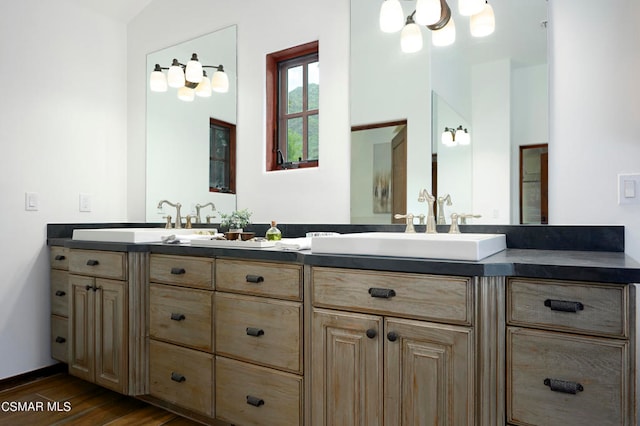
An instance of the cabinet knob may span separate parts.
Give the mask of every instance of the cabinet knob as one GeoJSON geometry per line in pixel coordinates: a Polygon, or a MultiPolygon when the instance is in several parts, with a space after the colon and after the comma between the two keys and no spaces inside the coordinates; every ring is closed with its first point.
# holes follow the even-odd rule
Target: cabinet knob
{"type": "Polygon", "coordinates": [[[367,330],[366,331],[366,336],[371,339],[375,338],[377,335],[377,330],[376,330],[372,328],[367,330]]]}
{"type": "Polygon", "coordinates": [[[545,386],[549,386],[550,390],[552,391],[571,394],[575,394],[584,390],[584,387],[580,383],[560,380],[556,379],[545,378],[543,382],[545,386]]]}
{"type": "Polygon", "coordinates": [[[393,289],[377,288],[369,288],[368,293],[372,296],[370,297],[379,298],[384,298],[388,299],[393,297],[397,295],[393,289]]]}
{"type": "Polygon", "coordinates": [[[90,259],[88,261],[87,259],[86,265],[91,266],[95,266],[99,265],[99,261],[98,260],[90,259]]]}
{"type": "Polygon", "coordinates": [[[251,327],[247,327],[246,330],[246,334],[250,336],[258,337],[264,335],[264,330],[259,328],[251,327]]]}
{"type": "Polygon", "coordinates": [[[186,270],[183,268],[174,267],[173,269],[172,267],[170,273],[174,275],[182,275],[186,273],[186,270]]]}
{"type": "Polygon", "coordinates": [[[186,319],[185,315],[180,313],[172,313],[171,316],[171,320],[177,321],[181,321],[186,319]]]}
{"type": "Polygon", "coordinates": [[[546,299],[544,302],[544,306],[549,307],[551,310],[556,311],[576,313],[576,312],[584,310],[584,306],[582,303],[573,301],[566,301],[560,300],[546,299]]]}
{"type": "Polygon", "coordinates": [[[387,334],[387,339],[392,342],[394,342],[398,339],[399,335],[396,332],[392,331],[387,334]]]}
{"type": "Polygon", "coordinates": [[[257,407],[264,405],[264,400],[254,396],[248,395],[247,394],[246,399],[247,404],[257,407]]]}
{"type": "Polygon", "coordinates": [[[55,340],[56,343],[63,343],[67,340],[63,337],[59,336],[57,336],[55,340]]]}
{"type": "Polygon", "coordinates": [[[180,373],[172,372],[171,375],[171,380],[180,383],[186,381],[186,377],[180,373]]]}
{"type": "Polygon", "coordinates": [[[65,292],[61,290],[57,290],[55,294],[57,296],[61,297],[66,295],[66,292],[65,292]]]}
{"type": "Polygon", "coordinates": [[[262,276],[256,275],[252,275],[248,274],[250,275],[246,275],[246,282],[253,283],[260,283],[264,282],[264,277],[262,276]]]}

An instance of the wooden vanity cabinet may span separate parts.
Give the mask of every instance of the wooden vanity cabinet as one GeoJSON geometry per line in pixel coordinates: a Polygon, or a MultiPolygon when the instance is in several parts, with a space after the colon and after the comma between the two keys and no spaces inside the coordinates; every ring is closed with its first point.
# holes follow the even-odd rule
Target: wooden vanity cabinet
{"type": "Polygon", "coordinates": [[[211,419],[215,417],[214,402],[214,332],[213,323],[214,277],[214,260],[210,258],[154,254],[150,256],[149,310],[149,385],[150,395],[174,406],[180,407],[211,419]]]}
{"type": "Polygon", "coordinates": [[[51,357],[61,362],[68,363],[69,320],[69,303],[70,293],[68,277],[69,256],[68,249],[58,246],[52,246],[49,251],[50,253],[50,272],[51,328],[51,357]]]}
{"type": "Polygon", "coordinates": [[[628,320],[635,316],[633,286],[565,281],[512,278],[507,283],[507,421],[513,425],[637,425],[635,393],[636,348],[635,325],[628,320]]]}
{"type": "Polygon", "coordinates": [[[303,298],[302,265],[218,258],[216,264],[215,328],[216,341],[215,382],[216,392],[216,418],[236,425],[304,425],[303,334],[303,298]]]}
{"type": "Polygon", "coordinates": [[[474,338],[472,326],[473,300],[471,279],[462,277],[444,277],[402,273],[381,272],[315,267],[312,271],[313,312],[312,317],[312,424],[396,425],[475,425],[474,396],[474,338]]]}
{"type": "Polygon", "coordinates": [[[127,260],[126,253],[70,249],[69,254],[69,286],[70,290],[69,337],[69,373],[73,375],[121,393],[128,393],[129,364],[128,351],[128,321],[127,260]]]}

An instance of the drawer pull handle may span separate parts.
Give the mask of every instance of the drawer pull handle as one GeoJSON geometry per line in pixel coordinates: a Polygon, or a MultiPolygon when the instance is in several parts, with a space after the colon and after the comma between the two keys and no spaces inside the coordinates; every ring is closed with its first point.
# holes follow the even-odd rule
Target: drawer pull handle
{"type": "Polygon", "coordinates": [[[176,382],[181,383],[186,381],[186,377],[184,375],[174,372],[172,372],[171,375],[171,380],[176,382]]]}
{"type": "Polygon", "coordinates": [[[262,329],[257,328],[253,327],[247,327],[246,330],[246,334],[250,336],[258,337],[264,335],[264,330],[262,329]]]}
{"type": "Polygon", "coordinates": [[[54,260],[59,261],[65,260],[67,258],[63,255],[56,255],[54,259],[54,260]]]}
{"type": "Polygon", "coordinates": [[[388,299],[393,297],[397,295],[393,289],[375,288],[369,288],[368,292],[372,296],[370,297],[379,298],[384,298],[388,299]]]}
{"type": "Polygon", "coordinates": [[[255,275],[246,275],[246,282],[255,283],[260,283],[264,282],[264,278],[263,276],[255,275]]]}
{"type": "Polygon", "coordinates": [[[186,271],[184,268],[180,268],[174,267],[175,268],[171,268],[171,272],[169,272],[173,275],[182,275],[186,273],[186,271]]]}
{"type": "Polygon", "coordinates": [[[366,336],[371,339],[375,338],[377,335],[377,330],[376,330],[372,328],[367,330],[366,331],[366,336]]]}
{"type": "Polygon", "coordinates": [[[387,339],[391,342],[395,342],[398,338],[399,336],[397,332],[392,331],[387,334],[387,339]]]}
{"type": "Polygon", "coordinates": [[[256,407],[259,407],[265,404],[264,400],[260,398],[249,395],[247,395],[246,398],[246,403],[256,407]]]}
{"type": "Polygon", "coordinates": [[[171,316],[171,320],[177,321],[181,321],[186,319],[185,315],[180,313],[172,313],[171,316]]]}
{"type": "Polygon", "coordinates": [[[558,300],[547,299],[544,301],[544,305],[554,311],[571,312],[575,313],[578,311],[584,310],[584,305],[579,302],[566,301],[558,300]]]}
{"type": "Polygon", "coordinates": [[[554,379],[544,378],[544,385],[549,386],[551,391],[566,393],[571,394],[575,394],[584,390],[583,386],[579,383],[554,379]]]}
{"type": "Polygon", "coordinates": [[[58,336],[57,336],[55,340],[56,343],[62,343],[66,342],[66,339],[64,337],[58,336]]]}
{"type": "Polygon", "coordinates": [[[98,260],[90,259],[86,262],[87,267],[88,266],[95,266],[99,265],[99,261],[98,260]]]}
{"type": "Polygon", "coordinates": [[[57,290],[55,294],[57,296],[61,297],[66,295],[66,292],[65,292],[61,290],[57,290]]]}

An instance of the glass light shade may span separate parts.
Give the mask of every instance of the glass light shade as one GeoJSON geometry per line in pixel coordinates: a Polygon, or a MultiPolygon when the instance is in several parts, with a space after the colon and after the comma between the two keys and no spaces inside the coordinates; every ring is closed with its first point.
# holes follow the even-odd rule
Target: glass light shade
{"type": "Polygon", "coordinates": [[[211,87],[213,91],[220,93],[227,93],[229,89],[229,80],[227,74],[223,71],[215,71],[212,77],[211,82],[211,87]]]}
{"type": "Polygon", "coordinates": [[[191,89],[185,86],[179,88],[177,92],[178,99],[179,99],[186,102],[192,102],[195,98],[195,93],[194,89],[191,89]]]}
{"type": "Polygon", "coordinates": [[[181,67],[176,65],[169,67],[167,78],[168,83],[169,87],[175,88],[179,88],[185,86],[185,76],[183,71],[181,67]]]}
{"type": "Polygon", "coordinates": [[[446,129],[445,130],[441,136],[441,140],[444,146],[454,146],[457,144],[454,140],[453,134],[450,130],[446,129]]]}
{"type": "Polygon", "coordinates": [[[419,26],[415,23],[409,23],[402,29],[401,36],[401,48],[403,52],[407,53],[411,53],[416,52],[421,50],[423,46],[423,40],[421,31],[419,26]]]}
{"type": "Polygon", "coordinates": [[[381,31],[388,33],[393,33],[401,30],[405,22],[403,10],[399,0],[385,0],[382,4],[379,17],[379,24],[381,31]]]}
{"type": "Polygon", "coordinates": [[[416,12],[414,18],[416,23],[420,24],[425,26],[434,24],[439,21],[441,16],[442,10],[440,0],[417,0],[416,7],[416,12]]]}
{"type": "Polygon", "coordinates": [[[449,21],[444,28],[436,31],[432,31],[432,44],[435,46],[446,46],[450,45],[454,43],[456,38],[455,22],[452,16],[449,21]]]}
{"type": "Polygon", "coordinates": [[[195,83],[199,83],[202,79],[203,75],[203,71],[201,63],[197,60],[197,55],[194,53],[191,59],[187,63],[185,71],[185,79],[190,82],[195,83]]]}
{"type": "Polygon", "coordinates": [[[483,37],[487,36],[491,34],[495,31],[495,17],[492,6],[485,2],[483,10],[479,13],[471,16],[470,21],[470,32],[472,36],[477,37],[483,37]]]}
{"type": "Polygon", "coordinates": [[[205,74],[198,85],[195,89],[195,95],[201,97],[210,97],[212,94],[211,82],[205,74]]]}
{"type": "Polygon", "coordinates": [[[150,90],[154,92],[166,92],[168,88],[167,79],[165,75],[162,71],[153,71],[150,76],[150,90]]]}
{"type": "Polygon", "coordinates": [[[470,16],[479,13],[483,8],[486,0],[458,0],[458,10],[461,16],[470,16]]]}
{"type": "Polygon", "coordinates": [[[470,143],[470,135],[465,130],[457,129],[455,135],[455,140],[458,144],[463,145],[469,145],[470,143]]]}

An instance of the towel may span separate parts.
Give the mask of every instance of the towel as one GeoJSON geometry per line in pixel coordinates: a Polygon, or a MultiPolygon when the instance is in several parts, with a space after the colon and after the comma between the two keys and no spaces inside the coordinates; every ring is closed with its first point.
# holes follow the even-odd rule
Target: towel
{"type": "Polygon", "coordinates": [[[282,250],[289,251],[295,251],[306,250],[311,248],[311,238],[306,238],[302,237],[300,238],[284,238],[276,243],[275,247],[282,250]]]}

